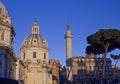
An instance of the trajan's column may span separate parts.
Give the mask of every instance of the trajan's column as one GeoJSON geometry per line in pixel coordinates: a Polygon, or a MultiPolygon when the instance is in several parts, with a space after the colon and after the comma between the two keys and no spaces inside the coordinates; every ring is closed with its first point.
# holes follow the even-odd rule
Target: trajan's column
{"type": "Polygon", "coordinates": [[[67,74],[67,78],[70,82],[72,79],[72,40],[73,36],[70,29],[69,25],[67,25],[67,29],[66,33],[64,37],[66,40],[66,64],[67,74]]]}

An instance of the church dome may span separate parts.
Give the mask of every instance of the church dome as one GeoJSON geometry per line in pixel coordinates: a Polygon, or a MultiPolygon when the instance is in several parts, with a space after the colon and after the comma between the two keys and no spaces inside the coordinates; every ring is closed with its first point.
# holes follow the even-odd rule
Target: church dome
{"type": "Polygon", "coordinates": [[[5,17],[8,16],[8,13],[5,7],[1,1],[0,2],[0,15],[5,17]]]}
{"type": "Polygon", "coordinates": [[[43,48],[48,49],[48,46],[46,41],[39,33],[39,27],[37,23],[35,22],[32,27],[32,34],[31,34],[23,41],[22,48],[27,47],[39,47],[43,48]]]}
{"type": "Polygon", "coordinates": [[[8,12],[2,2],[0,0],[0,21],[3,22],[10,24],[11,24],[11,17],[10,17],[8,12]]]}

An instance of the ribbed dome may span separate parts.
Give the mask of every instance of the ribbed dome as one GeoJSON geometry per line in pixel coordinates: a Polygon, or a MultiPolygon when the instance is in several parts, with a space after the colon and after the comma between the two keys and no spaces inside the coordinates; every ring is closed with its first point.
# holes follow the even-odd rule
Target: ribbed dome
{"type": "Polygon", "coordinates": [[[0,15],[4,16],[8,16],[8,13],[5,7],[0,0],[0,15]]]}
{"type": "Polygon", "coordinates": [[[48,49],[48,46],[46,40],[40,35],[36,34],[32,34],[30,35],[23,41],[22,48],[25,47],[40,47],[48,49]]]}
{"type": "Polygon", "coordinates": [[[37,23],[35,22],[32,27],[32,34],[31,34],[23,41],[22,48],[27,47],[39,47],[48,49],[48,46],[46,40],[40,35],[38,29],[39,31],[39,27],[37,23]]]}

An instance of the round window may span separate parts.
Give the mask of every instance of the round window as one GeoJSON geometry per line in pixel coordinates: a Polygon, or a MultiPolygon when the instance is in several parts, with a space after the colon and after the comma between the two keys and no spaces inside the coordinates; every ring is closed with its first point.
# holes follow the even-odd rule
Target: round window
{"type": "Polygon", "coordinates": [[[34,40],[34,44],[35,43],[38,41],[34,40]]]}

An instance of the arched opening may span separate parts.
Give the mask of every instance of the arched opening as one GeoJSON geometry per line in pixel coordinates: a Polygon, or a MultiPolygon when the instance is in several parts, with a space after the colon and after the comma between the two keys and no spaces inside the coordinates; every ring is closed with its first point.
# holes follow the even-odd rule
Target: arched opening
{"type": "Polygon", "coordinates": [[[34,32],[36,32],[37,31],[35,27],[34,32]]]}

